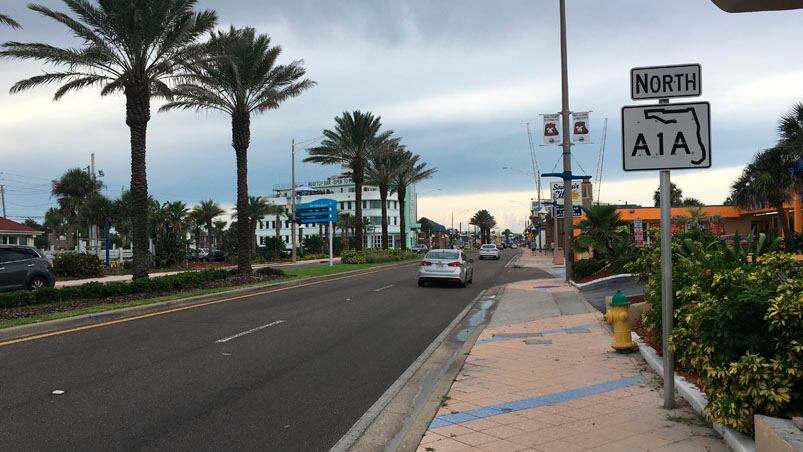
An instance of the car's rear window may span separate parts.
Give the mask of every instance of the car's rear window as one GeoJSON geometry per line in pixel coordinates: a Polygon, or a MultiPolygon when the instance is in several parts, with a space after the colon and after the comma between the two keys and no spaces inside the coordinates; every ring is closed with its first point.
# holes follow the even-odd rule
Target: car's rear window
{"type": "Polygon", "coordinates": [[[496,247],[496,245],[491,244],[481,245],[481,249],[495,249],[496,247]]]}
{"type": "Polygon", "coordinates": [[[459,256],[459,251],[455,250],[434,250],[436,251],[431,251],[426,254],[425,259],[436,259],[453,260],[457,260],[459,256]]]}

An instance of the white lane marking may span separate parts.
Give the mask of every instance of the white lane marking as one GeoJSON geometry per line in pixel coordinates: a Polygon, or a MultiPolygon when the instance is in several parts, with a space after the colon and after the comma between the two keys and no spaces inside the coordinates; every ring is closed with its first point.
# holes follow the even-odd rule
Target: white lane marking
{"type": "Polygon", "coordinates": [[[214,343],[224,343],[251,333],[280,324],[286,322],[285,320],[278,320],[243,332],[218,340],[214,343]]]}
{"type": "Polygon", "coordinates": [[[51,392],[53,393],[51,394],[56,395],[62,395],[66,392],[62,390],[55,390],[51,392]]]}
{"type": "Polygon", "coordinates": [[[387,289],[394,286],[392,283],[391,285],[385,286],[374,290],[374,292],[379,292],[383,290],[387,289]]]}

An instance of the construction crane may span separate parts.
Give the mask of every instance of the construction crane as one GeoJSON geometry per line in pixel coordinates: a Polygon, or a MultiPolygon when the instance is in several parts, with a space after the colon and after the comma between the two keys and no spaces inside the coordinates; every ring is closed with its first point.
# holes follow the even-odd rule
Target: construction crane
{"type": "Polygon", "coordinates": [[[602,177],[604,162],[604,156],[606,143],[608,118],[605,118],[600,150],[597,165],[595,177],[595,186],[596,192],[594,198],[596,203],[599,204],[600,202],[600,198],[602,177]]]}

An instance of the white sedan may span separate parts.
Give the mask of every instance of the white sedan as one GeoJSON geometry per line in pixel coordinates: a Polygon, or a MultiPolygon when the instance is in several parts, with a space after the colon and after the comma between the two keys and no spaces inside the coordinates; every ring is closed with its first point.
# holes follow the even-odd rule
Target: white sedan
{"type": "Polygon", "coordinates": [[[496,245],[497,244],[484,244],[480,246],[479,255],[479,259],[491,259],[500,260],[500,252],[496,245]]]}
{"type": "Polygon", "coordinates": [[[418,285],[423,286],[432,281],[446,281],[457,282],[462,288],[473,281],[473,260],[467,258],[465,254],[459,250],[445,249],[433,249],[426,254],[419,266],[418,285]]]}

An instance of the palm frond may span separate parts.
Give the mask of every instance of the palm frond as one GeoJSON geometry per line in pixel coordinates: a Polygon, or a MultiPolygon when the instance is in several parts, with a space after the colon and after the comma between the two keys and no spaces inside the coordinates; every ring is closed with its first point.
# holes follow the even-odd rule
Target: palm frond
{"type": "Polygon", "coordinates": [[[6,15],[2,14],[0,14],[0,24],[8,26],[15,29],[20,29],[22,28],[20,24],[10,17],[6,15]]]}

